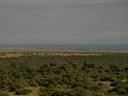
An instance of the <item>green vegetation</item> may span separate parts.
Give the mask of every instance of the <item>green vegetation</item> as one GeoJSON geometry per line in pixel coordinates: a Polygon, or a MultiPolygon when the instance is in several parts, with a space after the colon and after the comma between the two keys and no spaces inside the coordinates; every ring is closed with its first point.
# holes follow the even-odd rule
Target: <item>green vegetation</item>
{"type": "Polygon", "coordinates": [[[0,96],[9,96],[10,93],[13,93],[14,96],[21,95],[31,96],[29,95],[32,94],[37,94],[37,96],[124,96],[128,95],[128,55],[127,51],[100,51],[76,50],[75,51],[69,50],[55,51],[47,51],[45,48],[45,51],[41,51],[37,49],[35,51],[30,50],[29,52],[23,50],[14,52],[14,49],[13,51],[9,50],[9,52],[7,49],[3,51],[3,48],[1,52],[0,50],[0,55],[3,56],[6,54],[12,54],[19,55],[20,53],[20,56],[9,55],[9,57],[1,57],[0,60],[0,96]],[[83,54],[85,55],[80,55],[83,54]]]}

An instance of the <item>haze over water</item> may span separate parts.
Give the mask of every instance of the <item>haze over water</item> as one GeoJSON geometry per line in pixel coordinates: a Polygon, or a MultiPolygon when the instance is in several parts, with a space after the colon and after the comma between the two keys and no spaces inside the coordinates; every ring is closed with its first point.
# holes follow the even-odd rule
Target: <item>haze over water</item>
{"type": "Polygon", "coordinates": [[[19,44],[15,45],[14,44],[12,45],[0,45],[0,48],[57,48],[72,49],[85,49],[89,50],[93,49],[100,50],[128,50],[128,45],[126,44],[113,44],[115,45],[109,44],[25,44],[17,45],[19,44]]]}

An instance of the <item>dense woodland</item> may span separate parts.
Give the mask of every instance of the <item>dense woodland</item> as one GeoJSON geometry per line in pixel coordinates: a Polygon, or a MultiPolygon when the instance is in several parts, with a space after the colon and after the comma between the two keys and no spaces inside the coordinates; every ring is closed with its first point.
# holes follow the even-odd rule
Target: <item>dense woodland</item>
{"type": "MultiPolygon", "coordinates": [[[[0,96],[10,96],[11,91],[15,95],[26,95],[31,94],[33,90],[30,88],[39,88],[37,91],[37,96],[127,96],[128,94],[128,53],[121,53],[108,52],[104,53],[99,53],[103,55],[85,56],[51,56],[33,55],[32,53],[28,53],[29,55],[16,57],[6,58],[0,58],[0,96]]],[[[5,54],[5,52],[1,52],[0,54],[5,54]]],[[[25,53],[20,53],[23,54],[25,53]]]]}

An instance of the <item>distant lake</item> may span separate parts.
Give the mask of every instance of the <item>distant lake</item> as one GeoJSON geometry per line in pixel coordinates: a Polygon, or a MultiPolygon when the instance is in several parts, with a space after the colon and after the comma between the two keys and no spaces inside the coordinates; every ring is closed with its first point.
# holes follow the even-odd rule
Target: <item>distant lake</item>
{"type": "Polygon", "coordinates": [[[104,50],[128,50],[128,44],[14,44],[16,45],[12,44],[13,45],[9,44],[2,44],[1,43],[0,48],[11,48],[9,47],[14,48],[21,48],[19,47],[25,48],[23,47],[32,48],[58,48],[73,49],[89,49],[104,50]]]}

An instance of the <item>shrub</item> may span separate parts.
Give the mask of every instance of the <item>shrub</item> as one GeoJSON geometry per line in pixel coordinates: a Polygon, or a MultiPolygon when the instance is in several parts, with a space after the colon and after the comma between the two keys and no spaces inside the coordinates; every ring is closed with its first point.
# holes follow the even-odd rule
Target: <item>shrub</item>
{"type": "Polygon", "coordinates": [[[75,89],[77,96],[87,96],[87,90],[81,87],[76,87],[75,89]]]}
{"type": "Polygon", "coordinates": [[[29,89],[19,89],[17,90],[16,90],[15,94],[18,95],[26,95],[32,91],[29,89]]]}

